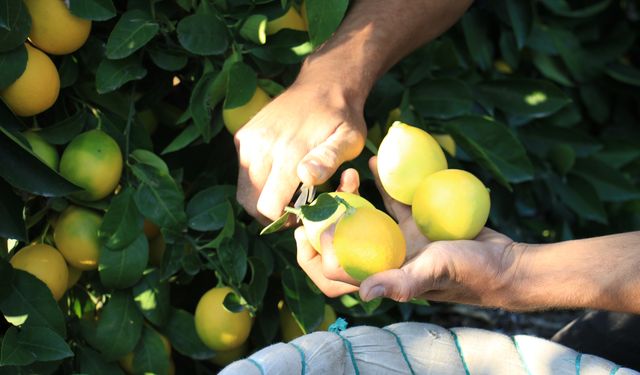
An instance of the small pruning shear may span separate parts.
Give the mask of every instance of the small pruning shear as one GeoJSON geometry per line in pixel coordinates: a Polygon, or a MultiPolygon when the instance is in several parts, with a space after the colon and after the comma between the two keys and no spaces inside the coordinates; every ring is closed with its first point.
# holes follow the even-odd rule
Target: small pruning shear
{"type": "Polygon", "coordinates": [[[298,208],[303,205],[310,203],[314,200],[315,196],[316,190],[315,186],[311,185],[302,185],[299,190],[298,196],[294,204],[294,208],[298,208]]]}

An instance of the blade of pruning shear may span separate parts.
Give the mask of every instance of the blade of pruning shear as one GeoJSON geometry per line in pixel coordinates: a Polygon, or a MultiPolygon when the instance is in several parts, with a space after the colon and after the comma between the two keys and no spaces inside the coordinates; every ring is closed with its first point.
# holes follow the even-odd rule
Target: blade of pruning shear
{"type": "Polygon", "coordinates": [[[311,186],[303,185],[300,188],[300,192],[298,197],[295,202],[294,205],[295,208],[299,208],[301,206],[312,202],[315,197],[316,188],[312,184],[311,186]]]}

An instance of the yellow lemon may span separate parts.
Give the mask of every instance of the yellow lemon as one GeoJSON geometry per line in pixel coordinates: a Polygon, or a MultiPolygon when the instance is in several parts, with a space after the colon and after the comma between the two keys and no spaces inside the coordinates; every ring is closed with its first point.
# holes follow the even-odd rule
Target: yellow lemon
{"type": "Polygon", "coordinates": [[[414,192],[422,180],[427,176],[437,171],[448,168],[445,155],[437,141],[428,133],[418,128],[396,121],[391,127],[381,143],[378,152],[378,171],[382,185],[387,193],[393,198],[405,204],[410,205],[413,199],[414,192]]]}
{"type": "Polygon", "coordinates": [[[246,340],[242,345],[237,348],[229,350],[220,351],[216,351],[214,356],[211,360],[212,363],[220,367],[224,367],[237,360],[242,358],[247,354],[249,347],[248,343],[246,340]]]}
{"type": "Polygon", "coordinates": [[[373,274],[391,269],[399,268],[404,262],[406,254],[406,243],[398,224],[387,214],[374,208],[363,207],[348,210],[337,223],[333,240],[333,246],[337,260],[344,270],[355,279],[361,281],[373,274]]]}
{"type": "Polygon", "coordinates": [[[58,167],[59,157],[58,153],[55,147],[45,141],[37,132],[32,131],[28,131],[23,133],[23,135],[29,143],[33,152],[37,156],[47,165],[52,169],[57,170],[58,167]]]}
{"type": "Polygon", "coordinates": [[[231,289],[227,287],[212,288],[204,294],[200,299],[197,305],[195,313],[195,325],[197,334],[206,346],[216,351],[221,351],[234,349],[238,347],[247,340],[251,329],[252,322],[248,311],[244,310],[237,312],[230,311],[225,308],[223,302],[228,293],[232,293],[231,289]]]}
{"type": "Polygon", "coordinates": [[[223,108],[223,121],[225,126],[230,133],[234,134],[243,126],[248,122],[265,106],[270,102],[271,98],[266,94],[267,93],[258,86],[253,96],[248,102],[241,106],[233,108],[223,108]]]}
{"type": "MultiPolygon", "coordinates": [[[[340,204],[335,212],[327,219],[320,221],[312,221],[307,219],[302,216],[302,221],[307,238],[314,249],[320,253],[322,252],[321,242],[320,239],[321,235],[326,229],[337,221],[346,211],[345,205],[340,204]]],[[[332,192],[328,193],[322,193],[335,197],[343,198],[347,203],[355,208],[364,207],[375,208],[372,204],[365,199],[358,195],[346,192],[332,192]]],[[[315,205],[318,200],[316,199],[309,205],[315,205]]]]}
{"type": "Polygon", "coordinates": [[[481,181],[472,174],[463,170],[450,169],[437,172],[425,178],[416,191],[412,206],[412,215],[421,232],[431,241],[472,239],[476,237],[486,223],[490,209],[490,199],[489,192],[481,181]]]}
{"type": "Polygon", "coordinates": [[[266,31],[268,35],[272,35],[283,29],[289,29],[303,31],[307,31],[307,27],[305,22],[301,15],[294,7],[290,7],[286,13],[279,17],[275,19],[268,21],[266,31]]]}
{"type": "Polygon", "coordinates": [[[72,140],[63,152],[60,162],[60,174],[73,183],[85,190],[74,195],[79,199],[89,201],[102,199],[112,193],[118,184],[122,173],[123,161],[120,149],[116,141],[98,128],[79,135],[72,140]]]}
{"type": "Polygon", "coordinates": [[[98,236],[98,230],[102,221],[102,217],[94,211],[88,209],[75,206],[70,206],[59,216],[54,232],[54,240],[58,248],[68,263],[72,266],[80,270],[90,270],[98,268],[98,260],[100,252],[100,246],[98,236]]]}
{"type": "Polygon", "coordinates": [[[21,116],[32,116],[40,113],[50,108],[56,102],[60,88],[60,80],[57,69],[49,57],[44,53],[28,44],[25,44],[28,55],[27,65],[24,71],[20,77],[8,87],[0,91],[0,96],[16,115],[21,116]]]}
{"type": "MultiPolygon", "coordinates": [[[[280,301],[278,304],[282,338],[284,342],[289,342],[305,334],[297,323],[292,313],[284,303],[284,301],[280,301]]],[[[336,319],[336,314],[331,305],[325,304],[324,311],[324,316],[322,321],[315,331],[327,331],[330,325],[334,323],[336,319]]]]}
{"type": "Polygon", "coordinates": [[[23,248],[19,251],[11,258],[10,262],[14,268],[28,272],[45,283],[52,293],[55,300],[59,300],[67,289],[68,272],[67,265],[63,257],[57,249],[45,244],[34,244],[23,248]]]}
{"type": "Polygon", "coordinates": [[[453,138],[448,134],[433,134],[433,136],[441,147],[452,156],[455,157],[456,155],[456,144],[453,138]]]}
{"type": "Polygon", "coordinates": [[[76,268],[69,265],[68,266],[67,264],[68,272],[67,290],[74,286],[78,281],[82,275],[82,271],[76,268]]]}
{"type": "Polygon", "coordinates": [[[91,21],[74,16],[70,11],[66,4],[68,2],[61,0],[24,0],[32,20],[32,25],[29,37],[32,43],[45,52],[56,55],[68,54],[80,48],[86,41],[89,35],[91,28],[91,21]]]}

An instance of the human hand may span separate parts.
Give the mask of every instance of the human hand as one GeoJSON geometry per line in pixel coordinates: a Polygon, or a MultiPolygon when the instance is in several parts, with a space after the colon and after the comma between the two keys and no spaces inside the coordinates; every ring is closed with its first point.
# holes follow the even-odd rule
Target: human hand
{"type": "Polygon", "coordinates": [[[288,89],[269,104],[235,134],[235,143],[239,158],[239,170],[237,199],[246,211],[264,224],[277,219],[291,200],[301,182],[306,185],[318,185],[325,182],[343,162],[353,159],[363,150],[366,136],[366,127],[363,115],[364,99],[356,98],[335,85],[305,77],[301,74],[300,78],[288,89]]]}
{"type": "MultiPolygon", "coordinates": [[[[370,166],[382,195],[387,210],[398,221],[407,243],[407,262],[399,269],[390,270],[373,275],[362,282],[359,286],[359,292],[362,299],[366,301],[383,296],[402,302],[416,298],[497,306],[502,304],[511,283],[520,255],[512,240],[501,234],[485,227],[475,240],[429,242],[419,231],[411,216],[411,208],[394,200],[385,193],[380,185],[374,156],[370,161],[370,166]]],[[[324,293],[331,297],[358,290],[358,283],[348,277],[333,258],[330,229],[323,236],[323,255],[311,262],[308,261],[309,257],[300,258],[301,248],[304,255],[309,253],[303,241],[298,240],[299,264],[324,293]]]]}

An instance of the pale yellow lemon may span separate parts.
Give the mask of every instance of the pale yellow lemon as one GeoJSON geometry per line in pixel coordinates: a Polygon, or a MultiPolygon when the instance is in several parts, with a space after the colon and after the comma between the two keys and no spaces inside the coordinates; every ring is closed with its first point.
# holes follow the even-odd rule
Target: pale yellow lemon
{"type": "Polygon", "coordinates": [[[268,21],[266,31],[268,36],[274,34],[283,29],[289,29],[301,31],[307,31],[307,25],[302,17],[298,11],[294,7],[290,7],[286,13],[279,17],[275,19],[268,21]]]}
{"type": "Polygon", "coordinates": [[[81,47],[86,41],[90,33],[91,27],[91,21],[77,17],[70,12],[66,1],[60,0],[23,0],[28,10],[31,17],[32,25],[29,37],[32,43],[45,52],[56,55],[60,55],[72,53],[81,47]]]}
{"type": "Polygon", "coordinates": [[[59,156],[57,151],[54,146],[45,141],[37,132],[33,131],[28,131],[23,133],[23,135],[29,143],[34,154],[35,154],[47,165],[53,170],[57,170],[59,161],[59,156]]]}
{"type": "Polygon", "coordinates": [[[75,206],[69,206],[58,218],[54,232],[54,240],[57,247],[70,265],[80,270],[90,270],[97,269],[100,252],[100,245],[98,237],[98,230],[102,222],[102,216],[92,210],[75,206]]]}
{"type": "Polygon", "coordinates": [[[230,133],[234,134],[243,126],[248,122],[264,107],[269,103],[271,99],[264,90],[257,86],[255,93],[249,101],[243,105],[233,108],[223,108],[223,121],[225,126],[230,133]]]}
{"type": "Polygon", "coordinates": [[[44,244],[34,244],[25,247],[17,252],[10,260],[11,265],[15,268],[28,272],[45,283],[50,290],[55,300],[59,300],[67,289],[68,271],[66,262],[60,252],[51,246],[44,244]]]}
{"type": "Polygon", "coordinates": [[[195,325],[197,334],[206,346],[216,351],[221,351],[234,349],[242,345],[247,339],[251,330],[252,320],[247,310],[243,310],[239,312],[233,312],[226,309],[223,303],[226,295],[233,292],[229,287],[218,287],[209,290],[201,297],[197,305],[195,313],[195,325]]]}

